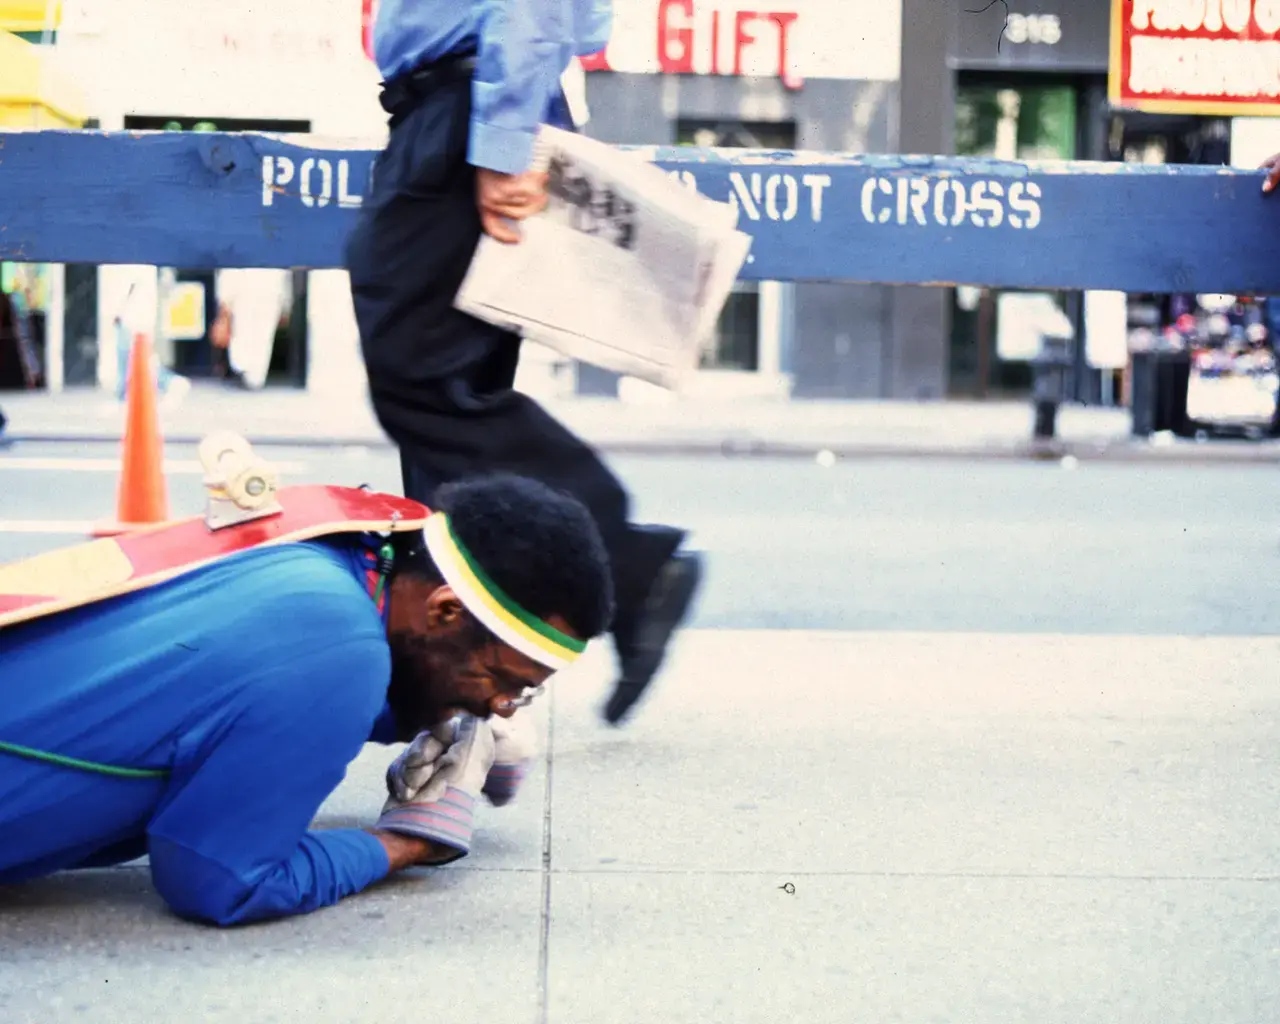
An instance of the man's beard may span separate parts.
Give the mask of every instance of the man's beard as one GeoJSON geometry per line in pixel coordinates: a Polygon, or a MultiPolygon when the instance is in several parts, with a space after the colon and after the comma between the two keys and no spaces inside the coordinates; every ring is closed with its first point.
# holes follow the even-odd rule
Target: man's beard
{"type": "Polygon", "coordinates": [[[473,654],[474,648],[470,637],[427,637],[405,632],[390,634],[391,672],[388,688],[388,702],[394,716],[399,740],[405,742],[437,724],[453,709],[457,708],[479,717],[488,717],[491,711],[487,704],[471,705],[455,691],[452,681],[473,654]]]}

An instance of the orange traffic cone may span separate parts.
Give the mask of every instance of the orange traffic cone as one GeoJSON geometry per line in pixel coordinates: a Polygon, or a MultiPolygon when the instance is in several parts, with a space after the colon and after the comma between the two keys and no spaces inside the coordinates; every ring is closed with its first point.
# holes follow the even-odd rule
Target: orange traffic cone
{"type": "Polygon", "coordinates": [[[163,473],[163,443],[160,431],[156,383],[152,368],[150,339],[142,333],[136,335],[130,354],[126,417],[116,520],[104,523],[93,529],[93,535],[99,537],[116,535],[166,522],[169,517],[166,485],[163,473]]]}

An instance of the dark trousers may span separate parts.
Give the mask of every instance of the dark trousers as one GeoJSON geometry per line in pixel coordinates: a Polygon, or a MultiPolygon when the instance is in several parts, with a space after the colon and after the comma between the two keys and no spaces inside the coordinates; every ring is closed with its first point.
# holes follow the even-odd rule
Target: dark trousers
{"type": "Polygon", "coordinates": [[[469,77],[459,73],[398,104],[384,99],[392,114],[389,143],[374,165],[372,187],[347,245],[346,259],[373,407],[383,429],[400,449],[406,496],[428,503],[438,485],[472,475],[503,470],[533,478],[579,499],[592,513],[612,561],[617,605],[614,634],[623,643],[658,573],[684,538],[679,529],[638,527],[629,522],[629,494],[596,453],[529,397],[513,390],[521,338],[456,310],[452,304],[481,235],[474,170],[467,162],[471,89],[469,77]]]}

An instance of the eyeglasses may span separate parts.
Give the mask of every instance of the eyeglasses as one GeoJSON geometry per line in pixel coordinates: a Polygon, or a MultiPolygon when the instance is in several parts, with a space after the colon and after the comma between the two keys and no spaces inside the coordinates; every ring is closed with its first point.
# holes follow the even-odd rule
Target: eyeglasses
{"type": "Polygon", "coordinates": [[[514,698],[508,698],[504,703],[506,707],[517,709],[528,706],[535,698],[545,690],[545,686],[538,686],[534,687],[525,687],[519,696],[514,698]]]}

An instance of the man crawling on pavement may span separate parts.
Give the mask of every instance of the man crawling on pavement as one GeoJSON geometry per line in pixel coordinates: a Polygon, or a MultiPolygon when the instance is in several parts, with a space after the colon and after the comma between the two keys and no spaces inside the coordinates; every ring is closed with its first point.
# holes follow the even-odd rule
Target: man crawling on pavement
{"type": "Polygon", "coordinates": [[[66,870],[115,865],[148,855],[155,889],[176,915],[224,926],[306,913],[335,903],[404,868],[453,861],[470,851],[474,808],[482,795],[500,805],[512,796],[531,750],[514,729],[516,712],[609,627],[613,611],[611,575],[603,543],[589,514],[577,501],[524,478],[493,475],[443,487],[424,531],[393,535],[393,558],[381,537],[353,534],[249,550],[151,588],[0,630],[0,884],[14,884],[66,870]],[[312,829],[314,816],[366,743],[410,743],[387,770],[388,799],[374,828],[312,829]]]}

